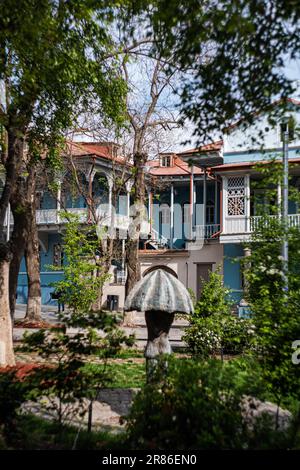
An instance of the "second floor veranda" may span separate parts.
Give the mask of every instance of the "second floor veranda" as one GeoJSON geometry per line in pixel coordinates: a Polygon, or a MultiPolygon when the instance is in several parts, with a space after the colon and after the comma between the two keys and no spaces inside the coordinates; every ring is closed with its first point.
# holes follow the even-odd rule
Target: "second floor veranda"
{"type": "MultiPolygon", "coordinates": [[[[192,179],[188,178],[180,180],[169,180],[158,190],[147,188],[143,219],[141,223],[141,235],[145,242],[150,242],[148,247],[156,248],[161,247],[173,249],[186,249],[186,243],[194,242],[198,240],[217,240],[220,232],[220,186],[219,181],[212,179],[205,182],[200,175],[192,179]]],[[[36,195],[36,219],[39,230],[44,231],[56,231],[67,222],[64,212],[71,214],[76,214],[80,222],[99,225],[121,231],[121,238],[126,238],[131,226],[137,223],[135,219],[135,211],[131,189],[131,184],[126,184],[122,190],[115,195],[109,179],[105,180],[101,175],[96,175],[91,186],[82,178],[81,182],[82,191],[72,191],[71,184],[59,185],[56,192],[46,189],[38,191],[36,195]]],[[[8,210],[5,225],[12,228],[13,222],[13,214],[8,210]]]]}
{"type": "MultiPolygon", "coordinates": [[[[277,184],[264,181],[262,176],[254,172],[243,173],[241,172],[234,172],[222,176],[223,184],[222,198],[221,233],[220,239],[224,243],[229,243],[237,241],[244,241],[248,239],[254,231],[268,229],[275,220],[281,220],[283,193],[282,183],[277,184]]],[[[297,166],[290,170],[289,185],[288,216],[286,223],[289,227],[300,227],[300,167],[297,166]]]]}

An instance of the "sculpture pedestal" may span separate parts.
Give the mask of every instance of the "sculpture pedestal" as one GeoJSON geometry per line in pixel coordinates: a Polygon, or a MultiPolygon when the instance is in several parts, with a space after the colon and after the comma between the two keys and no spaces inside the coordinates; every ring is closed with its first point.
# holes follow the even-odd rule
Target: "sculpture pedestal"
{"type": "Polygon", "coordinates": [[[158,363],[158,356],[164,354],[171,354],[172,351],[168,336],[175,314],[158,311],[145,311],[145,317],[148,334],[148,339],[144,354],[146,361],[147,380],[150,381],[158,363]]]}

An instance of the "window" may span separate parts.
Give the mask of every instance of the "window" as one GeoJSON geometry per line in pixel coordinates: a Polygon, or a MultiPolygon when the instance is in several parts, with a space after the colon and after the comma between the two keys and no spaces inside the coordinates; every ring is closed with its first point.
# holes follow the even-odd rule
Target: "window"
{"type": "Polygon", "coordinates": [[[169,155],[163,155],[165,156],[161,156],[161,166],[164,167],[170,167],[171,165],[171,156],[169,155]]]}
{"type": "Polygon", "coordinates": [[[228,177],[227,194],[227,216],[238,216],[245,215],[245,177],[228,177]]]}
{"type": "Polygon", "coordinates": [[[215,220],[215,206],[213,201],[208,201],[207,205],[206,206],[206,224],[214,224],[215,220]]]}
{"type": "Polygon", "coordinates": [[[115,284],[124,285],[126,281],[126,274],[125,270],[120,269],[116,267],[114,271],[114,282],[115,284]]]}
{"type": "Polygon", "coordinates": [[[163,224],[170,224],[171,220],[170,212],[170,208],[168,204],[164,203],[165,204],[161,204],[160,209],[160,223],[163,224]]]}
{"type": "Polygon", "coordinates": [[[62,247],[60,243],[53,245],[53,265],[57,267],[62,267],[63,265],[63,252],[62,247]]]}

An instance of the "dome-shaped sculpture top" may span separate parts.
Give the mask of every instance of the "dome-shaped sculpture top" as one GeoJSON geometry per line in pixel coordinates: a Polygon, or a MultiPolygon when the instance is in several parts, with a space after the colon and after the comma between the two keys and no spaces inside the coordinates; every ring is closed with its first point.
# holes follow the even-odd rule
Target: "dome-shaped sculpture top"
{"type": "Polygon", "coordinates": [[[158,269],[151,272],[138,282],[129,294],[126,300],[124,309],[127,311],[159,311],[171,313],[180,313],[189,314],[193,312],[193,304],[189,293],[183,284],[174,276],[162,269],[158,269]]]}

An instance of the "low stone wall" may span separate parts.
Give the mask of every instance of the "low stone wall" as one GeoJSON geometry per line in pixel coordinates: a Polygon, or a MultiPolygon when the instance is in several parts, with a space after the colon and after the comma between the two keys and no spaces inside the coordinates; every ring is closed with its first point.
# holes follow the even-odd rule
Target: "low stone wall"
{"type": "Polygon", "coordinates": [[[134,398],[138,391],[138,389],[128,388],[130,389],[102,389],[99,394],[97,401],[107,404],[111,409],[113,411],[120,415],[127,415],[129,411],[132,402],[134,398]]]}

